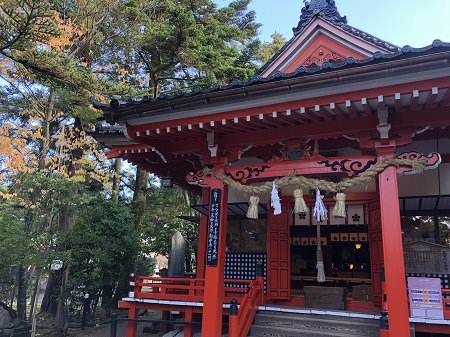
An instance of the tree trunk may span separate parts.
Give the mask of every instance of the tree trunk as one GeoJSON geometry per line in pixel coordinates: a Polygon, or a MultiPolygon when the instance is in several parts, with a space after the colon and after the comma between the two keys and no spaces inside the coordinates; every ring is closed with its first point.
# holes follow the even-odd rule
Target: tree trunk
{"type": "Polygon", "coordinates": [[[60,292],[59,294],[57,308],[55,318],[55,324],[56,328],[61,330],[65,330],[66,326],[66,313],[65,315],[66,309],[65,305],[66,293],[66,288],[70,270],[70,266],[66,266],[63,273],[63,276],[60,288],[60,292]]]}
{"type": "MultiPolygon", "coordinates": [[[[64,270],[59,293],[58,302],[56,311],[55,322],[56,327],[62,330],[66,329],[68,325],[66,321],[66,309],[65,305],[66,295],[66,289],[70,272],[70,266],[68,263],[64,266],[64,270]]],[[[60,212],[59,221],[59,227],[62,232],[67,232],[71,230],[75,223],[75,215],[72,209],[66,208],[60,212]]],[[[77,164],[77,160],[81,159],[83,155],[83,148],[76,148],[71,151],[71,160],[67,164],[67,170],[69,177],[74,176],[79,168],[79,164],[77,164]]],[[[81,132],[82,128],[82,124],[80,118],[75,118],[74,129],[75,134],[81,132]]],[[[62,250],[66,250],[64,247],[58,247],[62,250]]],[[[73,191],[69,192],[73,194],[73,191]]]]}
{"type": "Polygon", "coordinates": [[[41,271],[42,270],[38,269],[36,271],[36,276],[35,283],[33,288],[33,292],[31,298],[31,303],[30,308],[29,319],[28,317],[29,322],[32,322],[34,313],[35,311],[35,306],[38,295],[39,286],[40,282],[41,271]]]}
{"type": "Polygon", "coordinates": [[[113,294],[113,289],[112,282],[113,284],[112,275],[107,271],[105,271],[103,276],[102,295],[102,301],[101,306],[105,311],[106,317],[109,318],[111,313],[112,302],[113,294]]]}
{"type": "Polygon", "coordinates": [[[113,185],[112,190],[112,197],[113,201],[117,202],[119,198],[120,191],[121,171],[122,160],[121,158],[117,158],[115,159],[114,168],[113,185]]]}
{"type": "MultiPolygon", "coordinates": [[[[54,88],[51,87],[50,90],[47,105],[45,112],[45,116],[42,127],[43,131],[43,141],[41,145],[38,166],[39,170],[43,170],[46,166],[45,162],[46,156],[49,150],[50,140],[51,136],[50,127],[50,122],[55,106],[56,95],[55,94],[54,88]]],[[[56,288],[58,281],[53,273],[48,276],[45,293],[41,305],[41,312],[45,312],[55,314],[56,310],[56,302],[54,296],[54,292],[56,288]]]]}
{"type": "Polygon", "coordinates": [[[133,208],[136,218],[136,228],[140,229],[142,224],[147,198],[147,192],[148,172],[138,167],[136,171],[136,177],[135,188],[133,198],[133,208]]]}
{"type": "Polygon", "coordinates": [[[45,293],[41,304],[41,308],[40,312],[43,312],[48,313],[54,315],[56,314],[57,304],[57,297],[55,293],[56,288],[57,290],[58,282],[58,278],[53,271],[52,273],[50,273],[47,281],[45,293]]]}
{"type": "Polygon", "coordinates": [[[14,274],[15,274],[14,277],[13,285],[11,293],[10,305],[11,309],[13,306],[16,294],[15,293],[16,289],[16,285],[18,278],[18,270],[14,267],[13,266],[14,274]]]}
{"type": "Polygon", "coordinates": [[[18,269],[18,283],[17,306],[17,314],[20,320],[26,320],[27,318],[26,312],[27,294],[28,280],[26,271],[26,267],[22,265],[20,265],[18,269]]]}
{"type": "Polygon", "coordinates": [[[53,113],[54,108],[55,104],[55,94],[53,88],[50,88],[50,92],[48,100],[47,107],[45,113],[45,117],[43,121],[43,140],[41,145],[40,154],[38,165],[39,169],[43,169],[46,165],[45,162],[46,156],[49,150],[50,138],[51,138],[50,131],[50,120],[53,113]]]}

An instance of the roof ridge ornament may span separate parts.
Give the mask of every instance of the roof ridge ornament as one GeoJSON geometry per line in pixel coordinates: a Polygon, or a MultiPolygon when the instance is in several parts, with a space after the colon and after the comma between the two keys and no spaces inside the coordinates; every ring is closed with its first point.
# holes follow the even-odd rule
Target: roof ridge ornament
{"type": "Polygon", "coordinates": [[[299,20],[298,26],[293,28],[294,36],[296,36],[317,16],[319,16],[326,20],[339,25],[347,24],[347,20],[346,16],[341,16],[337,8],[334,0],[310,0],[312,1],[303,0],[305,4],[301,11],[300,22],[299,20]]]}

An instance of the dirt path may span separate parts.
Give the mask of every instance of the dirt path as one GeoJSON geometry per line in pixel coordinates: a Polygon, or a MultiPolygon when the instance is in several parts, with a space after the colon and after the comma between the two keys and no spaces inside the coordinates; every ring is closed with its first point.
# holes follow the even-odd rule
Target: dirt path
{"type": "MultiPolygon", "coordinates": [[[[79,330],[69,330],[69,336],[80,337],[110,337],[110,324],[104,324],[99,326],[86,328],[87,329],[83,331],[79,330]]],[[[143,331],[144,327],[152,327],[152,323],[139,323],[138,326],[138,332],[137,337],[159,337],[163,335],[162,333],[144,333],[143,331]]],[[[116,337],[125,337],[126,335],[127,322],[123,321],[119,321],[118,324],[116,337]]],[[[161,312],[148,312],[141,318],[146,319],[161,319],[161,312]]]]}
{"type": "MultiPolygon", "coordinates": [[[[101,326],[89,328],[83,331],[70,331],[68,336],[85,337],[110,337],[110,324],[106,324],[101,326]]],[[[138,332],[137,337],[156,337],[162,336],[162,333],[153,334],[147,333],[143,333],[143,326],[151,326],[151,323],[147,323],[138,325],[138,332]]],[[[117,337],[125,337],[127,324],[126,322],[119,322],[117,332],[117,337]]]]}

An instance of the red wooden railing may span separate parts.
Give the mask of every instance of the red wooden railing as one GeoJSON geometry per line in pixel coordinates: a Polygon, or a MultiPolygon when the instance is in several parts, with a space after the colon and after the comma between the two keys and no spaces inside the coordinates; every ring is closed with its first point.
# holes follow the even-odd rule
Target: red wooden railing
{"type": "Polygon", "coordinates": [[[134,283],[130,281],[130,285],[134,286],[134,296],[129,296],[132,297],[142,299],[147,299],[181,301],[186,301],[199,302],[203,300],[204,283],[204,279],[188,278],[166,278],[156,277],[136,276],[134,283]]]}
{"type": "MultiPolygon", "coordinates": [[[[450,297],[448,298],[443,297],[443,305],[444,315],[444,319],[450,319],[450,297]]],[[[446,295],[450,296],[450,289],[442,289],[442,294],[446,294],[446,295]]]]}
{"type": "Polygon", "coordinates": [[[229,337],[247,337],[254,319],[258,306],[263,304],[264,288],[264,283],[263,278],[257,278],[257,280],[251,281],[248,292],[246,293],[241,302],[238,311],[237,308],[237,303],[232,303],[232,307],[230,308],[229,325],[229,337]]]}
{"type": "MultiPolygon", "coordinates": [[[[135,276],[135,280],[129,283],[135,289],[130,292],[130,297],[141,299],[168,300],[172,301],[195,302],[203,302],[204,290],[204,279],[196,278],[165,278],[157,277],[135,276]]],[[[242,299],[249,290],[252,280],[236,280],[224,280],[225,285],[224,292],[224,302],[229,304],[232,298],[242,299]]]]}
{"type": "MultiPolygon", "coordinates": [[[[204,279],[192,278],[169,278],[138,276],[133,275],[134,281],[130,282],[131,289],[129,297],[140,299],[146,299],[191,302],[203,302],[204,292],[204,279]]],[[[264,277],[257,277],[257,280],[224,280],[225,285],[224,292],[224,303],[233,303],[235,309],[239,303],[239,309],[235,316],[230,315],[229,326],[229,337],[246,337],[249,331],[259,305],[262,305],[264,301],[264,277]]]]}

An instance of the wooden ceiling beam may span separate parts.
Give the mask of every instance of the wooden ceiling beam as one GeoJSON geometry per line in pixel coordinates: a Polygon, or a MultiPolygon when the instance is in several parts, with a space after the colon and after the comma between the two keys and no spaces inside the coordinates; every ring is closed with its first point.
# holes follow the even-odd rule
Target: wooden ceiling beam
{"type": "Polygon", "coordinates": [[[447,90],[442,99],[439,105],[441,107],[445,107],[449,105],[450,103],[450,88],[447,88],[447,90]]]}
{"type": "Polygon", "coordinates": [[[394,98],[394,106],[395,112],[400,112],[402,108],[401,105],[401,94],[399,93],[395,93],[394,98]]]}
{"type": "Polygon", "coordinates": [[[334,120],[336,119],[334,115],[330,114],[327,110],[325,110],[323,106],[319,105],[315,105],[314,109],[315,111],[318,115],[319,116],[325,120],[334,120]]]}
{"type": "Polygon", "coordinates": [[[420,95],[420,94],[419,90],[413,90],[412,96],[409,108],[410,111],[414,111],[417,110],[417,106],[420,95]]]}
{"type": "Polygon", "coordinates": [[[353,105],[351,100],[346,100],[345,106],[350,115],[350,117],[354,118],[358,118],[359,116],[359,115],[356,109],[353,105]]]}
{"type": "Polygon", "coordinates": [[[437,87],[433,87],[426,100],[425,104],[425,108],[428,109],[432,108],[436,101],[436,99],[439,93],[439,89],[437,87]]]}
{"type": "Polygon", "coordinates": [[[365,98],[361,98],[361,102],[363,109],[364,113],[367,115],[371,115],[373,114],[372,109],[371,109],[367,98],[363,97],[365,98]]]}

